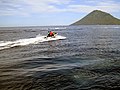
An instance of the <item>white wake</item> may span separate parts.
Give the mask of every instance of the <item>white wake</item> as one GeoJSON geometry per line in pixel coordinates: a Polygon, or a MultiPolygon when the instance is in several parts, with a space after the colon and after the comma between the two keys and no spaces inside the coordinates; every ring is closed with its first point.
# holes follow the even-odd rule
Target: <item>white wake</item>
{"type": "Polygon", "coordinates": [[[58,35],[54,38],[52,37],[45,38],[45,36],[42,36],[38,35],[34,38],[22,39],[21,39],[14,41],[0,41],[0,50],[1,50],[13,47],[19,46],[23,46],[31,44],[37,44],[37,43],[49,41],[62,39],[66,39],[66,37],[58,35]]]}

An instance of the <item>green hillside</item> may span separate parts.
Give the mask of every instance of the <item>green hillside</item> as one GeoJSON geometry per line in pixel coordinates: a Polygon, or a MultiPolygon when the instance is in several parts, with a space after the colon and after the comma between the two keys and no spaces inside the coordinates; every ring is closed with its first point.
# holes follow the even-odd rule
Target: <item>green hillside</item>
{"type": "Polygon", "coordinates": [[[98,10],[94,10],[94,11],[90,13],[86,16],[80,20],[70,25],[120,25],[120,19],[118,19],[114,17],[108,13],[98,10]]]}

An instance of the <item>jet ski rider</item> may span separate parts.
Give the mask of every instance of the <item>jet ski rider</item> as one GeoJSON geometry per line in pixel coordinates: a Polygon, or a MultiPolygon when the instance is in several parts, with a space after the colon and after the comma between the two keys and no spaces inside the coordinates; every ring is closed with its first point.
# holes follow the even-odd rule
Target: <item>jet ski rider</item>
{"type": "Polygon", "coordinates": [[[50,31],[48,31],[48,33],[47,37],[55,37],[55,36],[57,33],[50,31]]]}

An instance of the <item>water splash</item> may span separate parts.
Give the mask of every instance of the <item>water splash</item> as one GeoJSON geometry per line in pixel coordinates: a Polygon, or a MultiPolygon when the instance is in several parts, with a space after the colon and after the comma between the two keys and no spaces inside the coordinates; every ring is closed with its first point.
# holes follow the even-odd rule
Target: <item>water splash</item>
{"type": "Polygon", "coordinates": [[[54,38],[52,37],[44,38],[47,36],[41,36],[39,33],[35,38],[21,39],[14,41],[0,41],[0,50],[1,50],[14,47],[19,46],[23,46],[33,44],[37,44],[41,42],[50,41],[62,39],[65,39],[66,37],[58,35],[54,38]]]}

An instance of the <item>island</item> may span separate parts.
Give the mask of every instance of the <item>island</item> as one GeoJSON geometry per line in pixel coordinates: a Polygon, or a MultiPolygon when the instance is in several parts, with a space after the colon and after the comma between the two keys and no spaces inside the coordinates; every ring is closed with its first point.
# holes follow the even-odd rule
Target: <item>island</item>
{"type": "Polygon", "coordinates": [[[115,17],[110,14],[109,13],[98,10],[95,10],[93,11],[84,17],[80,20],[76,21],[77,22],[70,24],[73,25],[120,25],[120,19],[115,18],[115,17]]]}

